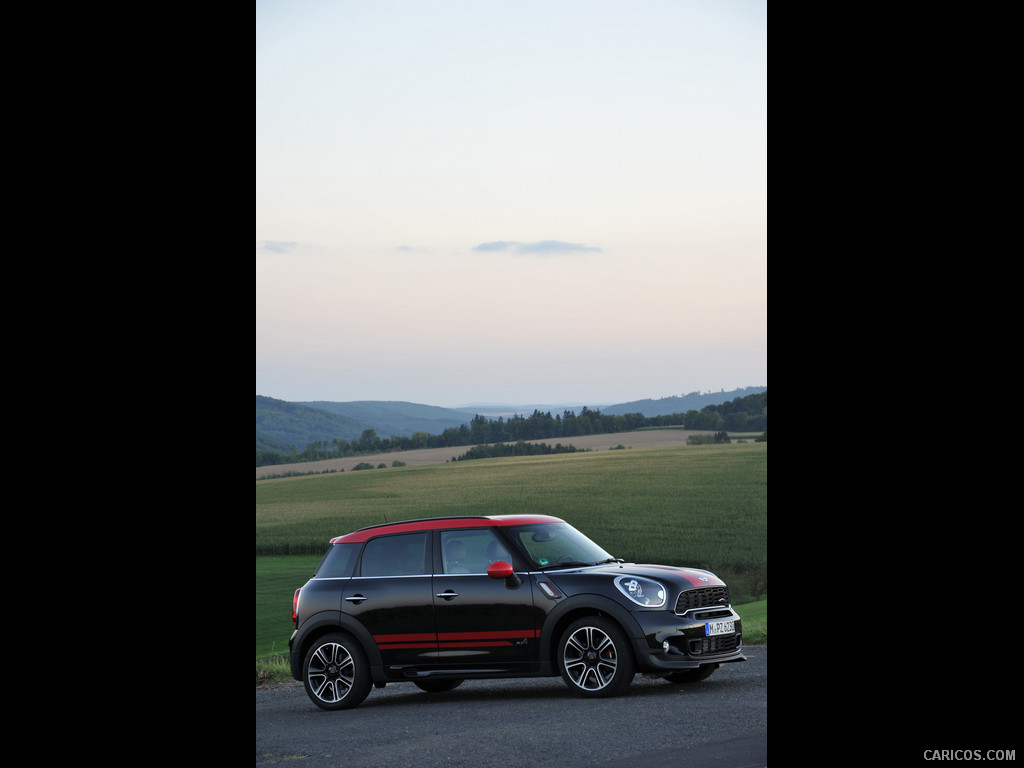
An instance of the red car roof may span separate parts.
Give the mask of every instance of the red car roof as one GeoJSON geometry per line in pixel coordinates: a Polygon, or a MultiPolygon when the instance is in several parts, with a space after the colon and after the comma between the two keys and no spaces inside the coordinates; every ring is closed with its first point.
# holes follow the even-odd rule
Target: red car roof
{"type": "Polygon", "coordinates": [[[367,527],[332,539],[330,544],[341,543],[363,542],[376,535],[440,529],[472,528],[545,523],[559,523],[564,521],[555,517],[544,515],[504,515],[500,516],[447,517],[412,520],[367,527]]]}

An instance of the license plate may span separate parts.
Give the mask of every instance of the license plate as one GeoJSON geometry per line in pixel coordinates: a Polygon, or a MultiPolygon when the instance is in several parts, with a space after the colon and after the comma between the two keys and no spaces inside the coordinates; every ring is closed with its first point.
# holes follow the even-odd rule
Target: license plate
{"type": "Polygon", "coordinates": [[[731,634],[735,632],[733,620],[727,621],[709,622],[705,625],[706,631],[706,636],[714,636],[718,635],[731,634]]]}

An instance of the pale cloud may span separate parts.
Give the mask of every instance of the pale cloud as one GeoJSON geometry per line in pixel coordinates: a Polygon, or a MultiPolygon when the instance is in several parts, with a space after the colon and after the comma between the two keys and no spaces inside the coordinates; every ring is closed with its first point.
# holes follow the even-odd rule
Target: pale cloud
{"type": "Polygon", "coordinates": [[[295,242],[279,241],[274,241],[269,240],[256,243],[257,250],[280,254],[292,252],[299,247],[299,243],[295,242]]]}
{"type": "Polygon", "coordinates": [[[565,242],[554,240],[546,240],[535,242],[497,241],[482,243],[472,249],[478,252],[510,252],[518,254],[559,255],[566,254],[575,254],[589,252],[601,252],[600,248],[583,244],[565,242]]]}

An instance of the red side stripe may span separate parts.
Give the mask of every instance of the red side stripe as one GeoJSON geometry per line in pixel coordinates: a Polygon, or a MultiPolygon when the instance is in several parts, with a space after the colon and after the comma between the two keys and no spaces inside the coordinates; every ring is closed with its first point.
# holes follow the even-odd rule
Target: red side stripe
{"type": "Polygon", "coordinates": [[[506,646],[525,637],[539,637],[539,630],[513,630],[499,631],[442,633],[436,635],[429,633],[387,634],[373,636],[380,649],[430,648],[440,646],[447,648],[495,646],[506,646]]]}
{"type": "Polygon", "coordinates": [[[538,637],[539,631],[530,629],[528,630],[514,630],[475,632],[438,633],[438,641],[473,640],[506,639],[512,638],[519,639],[525,637],[538,637]]]}
{"type": "Polygon", "coordinates": [[[375,635],[374,640],[379,644],[383,642],[398,642],[396,643],[411,642],[435,641],[437,636],[433,633],[412,633],[408,634],[395,634],[375,635]]]}

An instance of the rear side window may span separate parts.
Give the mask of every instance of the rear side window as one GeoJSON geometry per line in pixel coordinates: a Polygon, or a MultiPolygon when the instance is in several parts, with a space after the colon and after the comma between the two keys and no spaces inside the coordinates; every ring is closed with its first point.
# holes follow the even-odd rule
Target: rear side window
{"type": "Polygon", "coordinates": [[[348,543],[344,544],[335,544],[328,550],[317,569],[316,576],[320,578],[332,578],[347,577],[351,575],[357,554],[359,550],[359,544],[348,543]]]}
{"type": "Polygon", "coordinates": [[[361,562],[361,576],[398,576],[426,574],[430,572],[426,562],[427,549],[426,545],[428,532],[415,533],[381,537],[369,540],[365,545],[361,562]]]}

